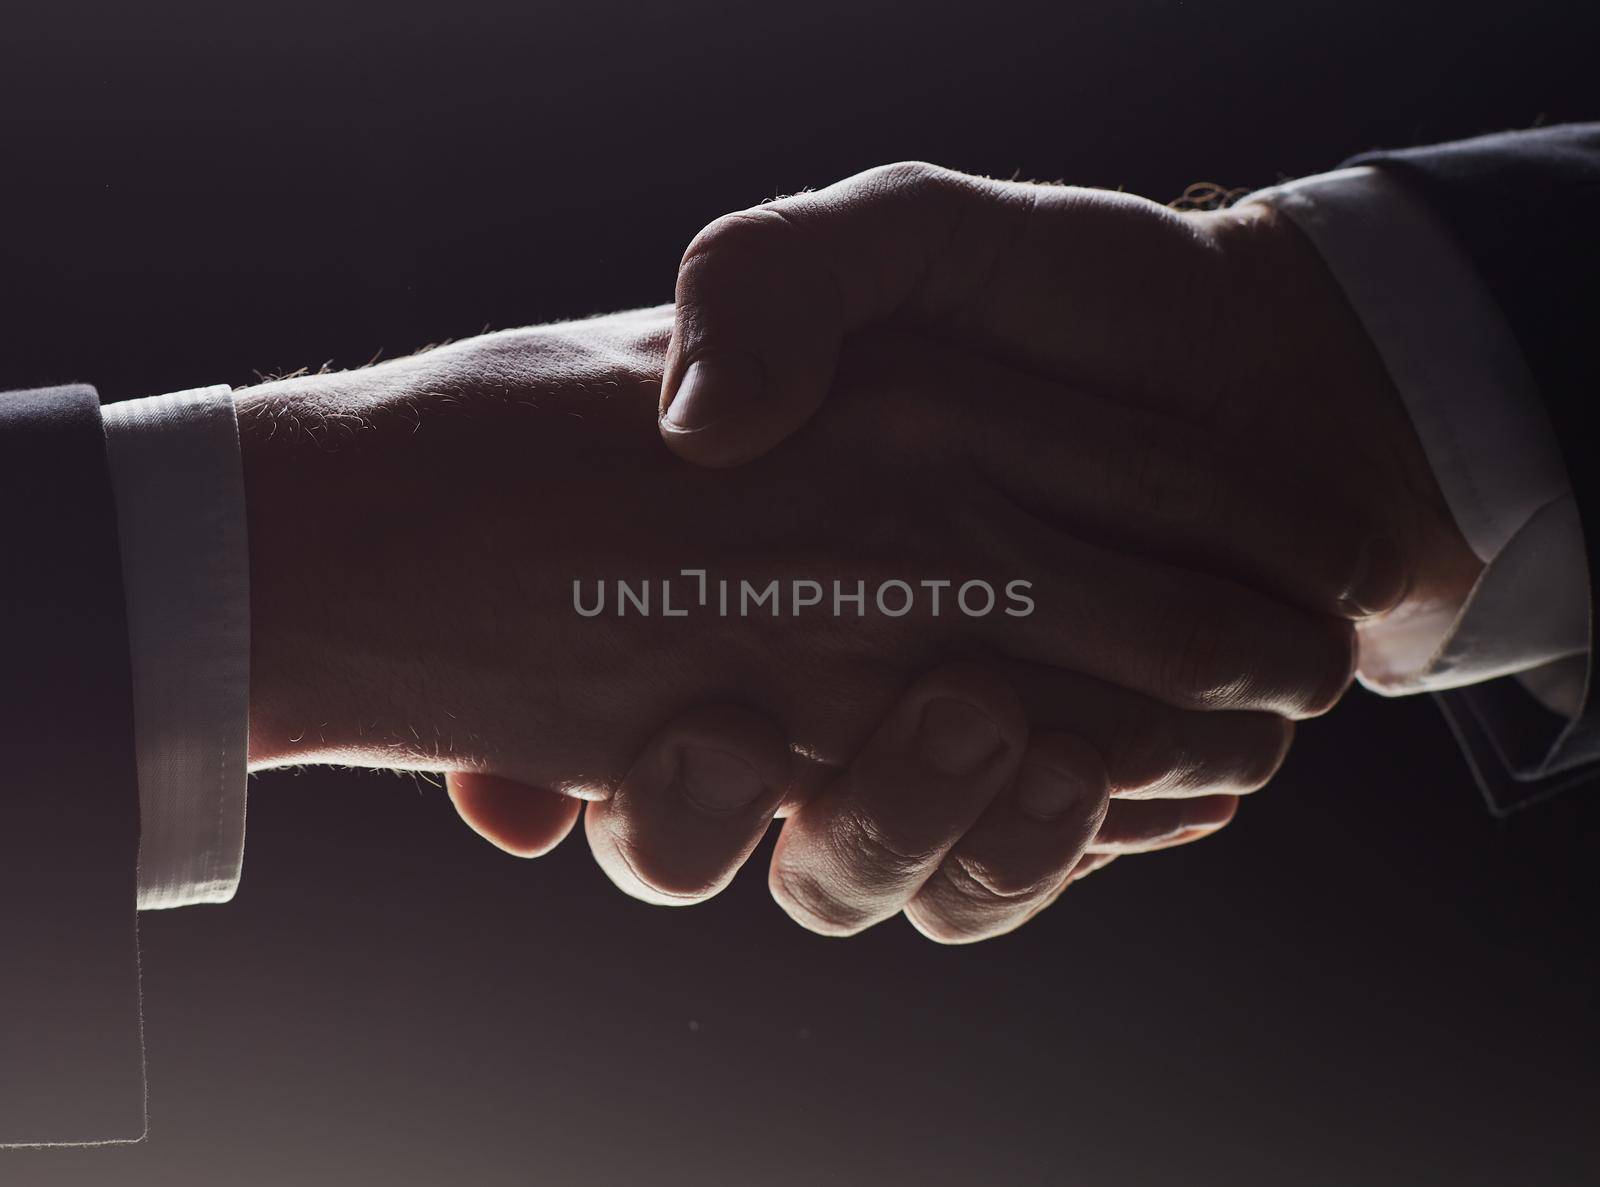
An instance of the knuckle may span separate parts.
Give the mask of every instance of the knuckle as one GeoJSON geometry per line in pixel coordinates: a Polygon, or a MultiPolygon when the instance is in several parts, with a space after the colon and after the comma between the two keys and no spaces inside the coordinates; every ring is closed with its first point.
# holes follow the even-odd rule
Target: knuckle
{"type": "Polygon", "coordinates": [[[1293,722],[1270,713],[1232,711],[1204,713],[1166,709],[1132,716],[1118,724],[1108,765],[1111,781],[1118,792],[1141,800],[1179,793],[1185,796],[1214,793],[1247,794],[1267,784],[1281,766],[1293,736],[1293,722]]]}
{"type": "Polygon", "coordinates": [[[1063,878],[1058,871],[1053,878],[1030,883],[1026,890],[1001,895],[972,880],[974,873],[948,861],[917,897],[904,909],[907,918],[923,936],[937,943],[951,945],[974,943],[1012,931],[1035,915],[1063,878]]]}
{"type": "Polygon", "coordinates": [[[1114,727],[1107,757],[1108,776],[1113,787],[1122,792],[1163,790],[1185,785],[1196,765],[1187,739],[1174,712],[1162,706],[1127,715],[1118,721],[1114,727]]]}
{"type": "Polygon", "coordinates": [[[876,167],[849,178],[819,194],[808,191],[723,215],[711,221],[694,237],[684,255],[682,266],[689,269],[708,256],[764,251],[799,245],[804,241],[808,218],[826,211],[839,203],[921,200],[937,195],[963,193],[969,180],[955,171],[921,161],[905,161],[876,167]]]}
{"type": "Polygon", "coordinates": [[[839,825],[838,845],[849,853],[850,865],[863,870],[867,881],[890,885],[916,877],[939,857],[941,846],[914,835],[912,830],[888,822],[860,809],[853,809],[845,814],[839,825]]]}
{"type": "Polygon", "coordinates": [[[861,187],[869,192],[881,193],[926,192],[951,187],[958,176],[954,171],[924,161],[907,160],[875,167],[858,175],[861,187]]]}
{"type": "Polygon", "coordinates": [[[967,855],[953,853],[940,865],[937,876],[961,898],[978,908],[992,908],[996,905],[1034,897],[1042,893],[1059,878],[1059,871],[1052,869],[1048,875],[1027,877],[1017,869],[1007,869],[1005,862],[990,862],[967,855]]]}
{"type": "Polygon", "coordinates": [[[784,861],[774,861],[769,871],[769,890],[773,898],[789,917],[802,927],[818,935],[842,937],[857,934],[873,922],[858,910],[850,907],[833,894],[816,874],[784,861]]]}
{"type": "Polygon", "coordinates": [[[793,221],[772,204],[723,215],[706,225],[693,239],[684,253],[681,267],[691,275],[708,260],[722,256],[739,256],[767,252],[781,246],[794,237],[797,231],[793,221]]]}
{"type": "Polygon", "coordinates": [[[1173,617],[1172,641],[1158,661],[1157,685],[1166,698],[1183,708],[1212,709],[1234,704],[1249,686],[1243,665],[1236,661],[1237,647],[1225,616],[1208,609],[1196,609],[1173,617]]]}
{"type": "Polygon", "coordinates": [[[875,168],[853,178],[842,186],[841,201],[847,205],[860,204],[876,206],[882,211],[910,219],[919,224],[932,218],[932,225],[940,225],[981,191],[982,183],[970,176],[922,161],[905,161],[875,168]]]}

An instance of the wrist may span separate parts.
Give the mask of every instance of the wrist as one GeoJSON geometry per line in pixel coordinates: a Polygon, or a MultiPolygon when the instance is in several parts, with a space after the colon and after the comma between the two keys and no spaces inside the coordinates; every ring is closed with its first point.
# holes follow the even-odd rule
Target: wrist
{"type": "Polygon", "coordinates": [[[613,506],[601,474],[657,464],[654,412],[659,370],[636,375],[617,361],[625,348],[652,364],[659,335],[640,344],[627,316],[562,327],[502,332],[369,368],[272,382],[237,394],[249,526],[252,596],[251,762],[257,766],[326,761],[396,768],[494,770],[538,782],[531,737],[559,734],[576,681],[563,663],[564,635],[540,628],[571,602],[568,584],[596,545],[582,523],[587,509],[613,506]],[[485,739],[522,738],[513,770],[485,739]],[[516,707],[516,730],[491,719],[516,707]],[[545,671],[562,671],[565,683],[541,681],[545,671]]]}
{"type": "Polygon", "coordinates": [[[1258,202],[1204,215],[1229,277],[1227,292],[1237,297],[1236,333],[1222,337],[1234,356],[1232,381],[1275,393],[1284,411],[1284,458],[1320,477],[1329,493],[1353,515],[1364,516],[1397,551],[1410,580],[1407,596],[1383,617],[1392,624],[1438,615],[1463,605],[1482,569],[1454,519],[1403,402],[1374,343],[1316,247],[1293,221],[1269,203],[1258,202]]]}
{"type": "Polygon", "coordinates": [[[326,532],[329,509],[340,505],[318,492],[327,467],[319,462],[309,411],[317,406],[322,376],[279,381],[236,393],[248,530],[250,586],[250,692],[249,762],[252,768],[315,760],[340,739],[342,716],[331,703],[338,687],[326,661],[333,646],[329,554],[326,532]]]}

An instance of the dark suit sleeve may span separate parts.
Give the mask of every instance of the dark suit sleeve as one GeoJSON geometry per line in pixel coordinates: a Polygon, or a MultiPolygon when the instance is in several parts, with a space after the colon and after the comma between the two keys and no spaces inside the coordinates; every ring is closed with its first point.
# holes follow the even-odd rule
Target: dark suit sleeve
{"type": "Polygon", "coordinates": [[[138,810],[128,646],[115,515],[97,396],[85,386],[0,394],[0,739],[0,1145],[138,1140],[146,1129],[136,923],[138,810]]]}
{"type": "MultiPolygon", "coordinates": [[[[1559,437],[1584,531],[1590,574],[1592,640],[1600,554],[1600,472],[1591,459],[1589,418],[1600,389],[1600,122],[1492,135],[1451,144],[1364,154],[1346,163],[1379,166],[1414,188],[1456,238],[1494,294],[1538,384],[1559,437]]],[[[1600,779],[1600,703],[1596,702],[1592,649],[1582,711],[1571,723],[1543,708],[1512,678],[1441,694],[1441,703],[1492,807],[1502,814],[1580,782],[1600,779]]]]}

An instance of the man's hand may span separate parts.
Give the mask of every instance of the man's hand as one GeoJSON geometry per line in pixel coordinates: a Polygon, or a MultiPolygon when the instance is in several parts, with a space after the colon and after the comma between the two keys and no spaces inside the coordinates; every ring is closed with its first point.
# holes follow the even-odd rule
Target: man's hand
{"type": "MultiPolygon", "coordinates": [[[[1010,746],[987,752],[989,720],[1016,722],[1014,694],[980,666],[951,664],[921,679],[900,699],[856,761],[825,785],[812,803],[790,803],[779,814],[790,815],[768,874],[772,894],[790,915],[809,929],[829,935],[851,934],[902,911],[923,934],[945,943],[966,943],[1006,933],[1054,902],[1067,885],[1124,854],[1188,843],[1218,830],[1232,818],[1238,797],[1226,794],[1170,799],[1108,801],[1108,777],[1097,749],[1067,733],[1035,731],[1020,754],[1010,746]],[[973,724],[976,704],[979,743],[971,747],[961,726],[973,724]],[[975,751],[982,752],[972,769],[955,769],[975,751]]],[[[794,763],[780,728],[743,707],[693,709],[652,737],[613,796],[588,806],[585,822],[592,851],[619,887],[646,901],[675,905],[702,900],[732,876],[730,853],[744,854],[747,824],[721,807],[752,783],[776,787],[792,776],[794,763]],[[662,886],[702,886],[696,894],[670,894],[662,886]]],[[[578,818],[579,801],[495,776],[451,773],[449,794],[464,820],[493,844],[520,857],[539,856],[563,840],[578,818]]]]}
{"type": "MultiPolygon", "coordinates": [[[[251,533],[253,623],[251,755],[254,765],[324,760],[448,771],[463,811],[508,847],[534,853],[560,839],[576,812],[536,798],[521,833],[491,820],[510,783],[600,802],[587,827],[598,856],[625,887],[664,901],[696,900],[724,886],[777,812],[790,813],[777,877],[787,888],[825,886],[850,908],[828,926],[850,931],[918,896],[909,868],[937,870],[975,829],[1035,765],[1062,760],[1057,733],[1093,750],[1118,795],[1201,795],[1259,787],[1282,760],[1290,717],[1323,711],[1346,685],[1352,661],[1349,626],[1156,556],[1130,557],[1098,543],[1100,511],[1086,494],[1083,525],[1043,479],[1055,466],[1095,476],[1118,409],[1006,368],[892,336],[855,345],[828,414],[764,464],[718,474],[682,466],[660,449],[653,426],[670,313],[649,312],[488,336],[363,371],[277,381],[239,396],[251,533]],[[704,567],[711,581],[863,583],[950,581],[939,616],[924,595],[910,613],[716,613],[711,606],[664,618],[659,582],[704,567]],[[800,755],[786,776],[757,760],[752,777],[714,755],[637,766],[655,726],[705,704],[756,710],[800,755]],[[932,700],[957,702],[992,724],[993,754],[950,775],[940,814],[919,815],[913,723],[932,700]],[[951,594],[968,580],[1028,581],[1033,614],[955,613],[951,594]],[[575,610],[618,581],[655,588],[656,613],[575,610]],[[878,867],[898,853],[909,867],[863,905],[865,878],[838,860],[847,843],[878,867]],[[928,694],[950,659],[967,662],[947,697],[928,694]],[[632,792],[683,772],[655,799],[632,792]]],[[[1121,514],[1129,529],[1164,541],[1174,554],[1213,547],[1212,526],[1152,499],[1121,514]]],[[[1336,602],[1335,578],[1299,573],[1299,557],[1285,553],[1267,577],[1300,586],[1308,602],[1336,602]]],[[[1159,837],[1211,823],[1164,807],[1159,837]]],[[[816,916],[823,891],[786,890],[791,911],[816,916]]],[[[1172,442],[1191,474],[1215,463],[1186,442],[1172,442]]],[[[1074,811],[1098,813],[1092,772],[1074,811]]],[[[1242,477],[1223,464],[1211,482],[1232,492],[1242,477]]],[[[1075,844],[1051,850],[1061,871],[1076,863],[1075,844]]],[[[955,717],[934,731],[954,746],[955,717]]]]}
{"type": "MultiPolygon", "coordinates": [[[[667,444],[690,461],[712,466],[735,465],[770,449],[821,406],[847,335],[875,326],[897,326],[1108,397],[1117,410],[1097,435],[1094,468],[1042,464],[1021,481],[1020,498],[1092,525],[1102,538],[1236,577],[1310,607],[1357,620],[1368,644],[1405,635],[1410,622],[1462,601],[1480,567],[1456,529],[1380,360],[1315,252],[1294,227],[1259,204],[1224,213],[1184,215],[1124,194],[988,181],[918,163],[871,170],[833,186],[718,219],[691,243],[680,270],[676,324],[662,391],[660,429],[667,444]],[[1129,511],[1159,506],[1184,525],[1185,543],[1141,530],[1129,511]],[[1182,442],[1199,457],[1232,462],[1234,482],[1217,482],[1218,466],[1190,468],[1182,442]]],[[[1148,840],[1119,830],[1131,803],[1114,801],[1095,852],[1083,858],[1078,877],[1148,840]]]]}
{"type": "Polygon", "coordinates": [[[1228,550],[1195,559],[1250,581],[1285,544],[1277,532],[1288,521],[1319,579],[1332,567],[1341,579],[1339,612],[1362,620],[1386,613],[1389,624],[1468,589],[1479,566],[1457,532],[1381,361],[1315,252],[1292,226],[1264,206],[1184,215],[1131,195],[1070,187],[998,182],[917,163],[880,167],[828,187],[720,218],[694,238],[679,270],[676,318],[662,391],[660,431],[670,447],[690,461],[721,467],[756,457],[789,434],[824,402],[844,338],[868,327],[897,326],[1116,401],[1129,415],[1108,459],[1132,471],[1137,499],[1170,501],[1229,537],[1228,550]],[[1249,479],[1241,506],[1171,455],[1178,440],[1188,440],[1199,457],[1229,457],[1249,479]],[[1327,531],[1332,520],[1363,523],[1367,533],[1350,549],[1350,534],[1327,531]],[[1258,514],[1268,502],[1280,507],[1272,524],[1258,514]]]}

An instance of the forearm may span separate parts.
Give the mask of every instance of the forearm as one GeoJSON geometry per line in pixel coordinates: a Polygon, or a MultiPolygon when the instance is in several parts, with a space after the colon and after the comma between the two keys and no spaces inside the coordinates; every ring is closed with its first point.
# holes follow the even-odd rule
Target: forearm
{"type": "Polygon", "coordinates": [[[577,692],[552,611],[548,631],[534,608],[559,606],[570,578],[596,549],[612,548],[620,528],[601,526],[604,510],[649,497],[646,485],[592,488],[582,455],[652,442],[659,353],[650,336],[637,331],[643,312],[484,336],[366,369],[276,381],[236,393],[249,520],[252,599],[250,759],[258,767],[317,760],[420,769],[473,769],[495,763],[507,718],[517,718],[523,735],[560,734],[558,701],[577,692]]]}

